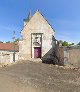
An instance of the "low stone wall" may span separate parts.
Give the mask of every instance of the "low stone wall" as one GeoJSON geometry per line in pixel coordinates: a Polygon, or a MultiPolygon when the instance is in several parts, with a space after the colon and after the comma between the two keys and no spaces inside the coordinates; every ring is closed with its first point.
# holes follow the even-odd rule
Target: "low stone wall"
{"type": "Polygon", "coordinates": [[[64,48],[64,63],[65,65],[68,64],[72,65],[76,67],[80,67],[80,48],[64,48]]]}
{"type": "MultiPolygon", "coordinates": [[[[0,51],[0,63],[12,63],[13,61],[13,56],[14,58],[13,53],[15,52],[5,51],[0,51]]],[[[18,59],[18,52],[16,52],[15,55],[15,61],[19,60],[18,59]]]]}
{"type": "Polygon", "coordinates": [[[75,66],[76,66],[80,67],[80,49],[71,49],[73,50],[69,50],[69,62],[75,66]]]}

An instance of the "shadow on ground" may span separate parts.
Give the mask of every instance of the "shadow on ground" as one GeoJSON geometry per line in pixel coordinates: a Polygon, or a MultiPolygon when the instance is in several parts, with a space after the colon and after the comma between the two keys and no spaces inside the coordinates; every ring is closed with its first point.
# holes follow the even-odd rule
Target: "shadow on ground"
{"type": "Polygon", "coordinates": [[[61,61],[57,54],[56,51],[56,49],[52,48],[40,59],[42,59],[42,63],[49,64],[57,65],[64,66],[64,63],[62,59],[61,61]]]}

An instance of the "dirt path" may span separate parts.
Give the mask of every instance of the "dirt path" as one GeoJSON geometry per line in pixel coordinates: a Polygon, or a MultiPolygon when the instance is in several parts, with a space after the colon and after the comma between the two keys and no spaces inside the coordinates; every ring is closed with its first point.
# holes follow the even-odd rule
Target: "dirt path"
{"type": "Polygon", "coordinates": [[[2,74],[0,74],[0,92],[19,92],[19,89],[17,84],[14,78],[12,78],[9,76],[2,74]]]}
{"type": "Polygon", "coordinates": [[[37,91],[41,92],[40,91],[33,88],[25,84],[24,84],[16,78],[15,77],[13,78],[12,76],[0,73],[0,92],[39,92],[37,91]]]}
{"type": "Polygon", "coordinates": [[[27,62],[23,62],[21,63],[15,64],[11,66],[0,69],[0,92],[80,92],[80,69],[79,71],[77,70],[65,70],[59,67],[53,66],[55,65],[50,65],[41,63],[37,63],[31,62],[25,61],[27,62]]]}

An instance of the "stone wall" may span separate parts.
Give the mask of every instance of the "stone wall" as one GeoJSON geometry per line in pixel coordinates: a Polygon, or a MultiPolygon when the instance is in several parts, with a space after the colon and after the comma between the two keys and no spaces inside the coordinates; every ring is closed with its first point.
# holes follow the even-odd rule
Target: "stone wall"
{"type": "MultiPolygon", "coordinates": [[[[0,51],[0,63],[12,63],[13,61],[13,53],[15,52],[5,51],[0,51]]],[[[19,60],[18,59],[18,52],[16,52],[15,55],[15,61],[19,60]]]]}
{"type": "Polygon", "coordinates": [[[67,48],[65,49],[64,50],[64,63],[65,65],[68,64],[72,65],[76,67],[80,67],[80,48],[67,48]]]}
{"type": "Polygon", "coordinates": [[[80,49],[71,49],[73,50],[69,50],[69,62],[75,66],[76,66],[80,67],[80,49]]]}
{"type": "Polygon", "coordinates": [[[60,47],[56,45],[55,50],[55,56],[58,60],[58,65],[64,65],[64,48],[62,47],[60,47]]]}

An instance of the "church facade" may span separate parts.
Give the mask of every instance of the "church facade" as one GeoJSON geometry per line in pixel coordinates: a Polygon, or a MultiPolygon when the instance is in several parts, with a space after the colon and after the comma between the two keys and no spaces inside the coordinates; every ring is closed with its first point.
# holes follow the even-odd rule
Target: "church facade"
{"type": "Polygon", "coordinates": [[[51,26],[48,22],[40,12],[41,11],[36,11],[36,12],[32,17],[30,12],[28,19],[24,20],[24,25],[23,29],[21,33],[22,37],[22,41],[19,42],[19,59],[22,60],[41,60],[43,56],[44,57],[47,53],[47,57],[51,56],[50,55],[50,51],[52,47],[53,48],[55,46],[54,35],[55,32],[51,26]]]}

